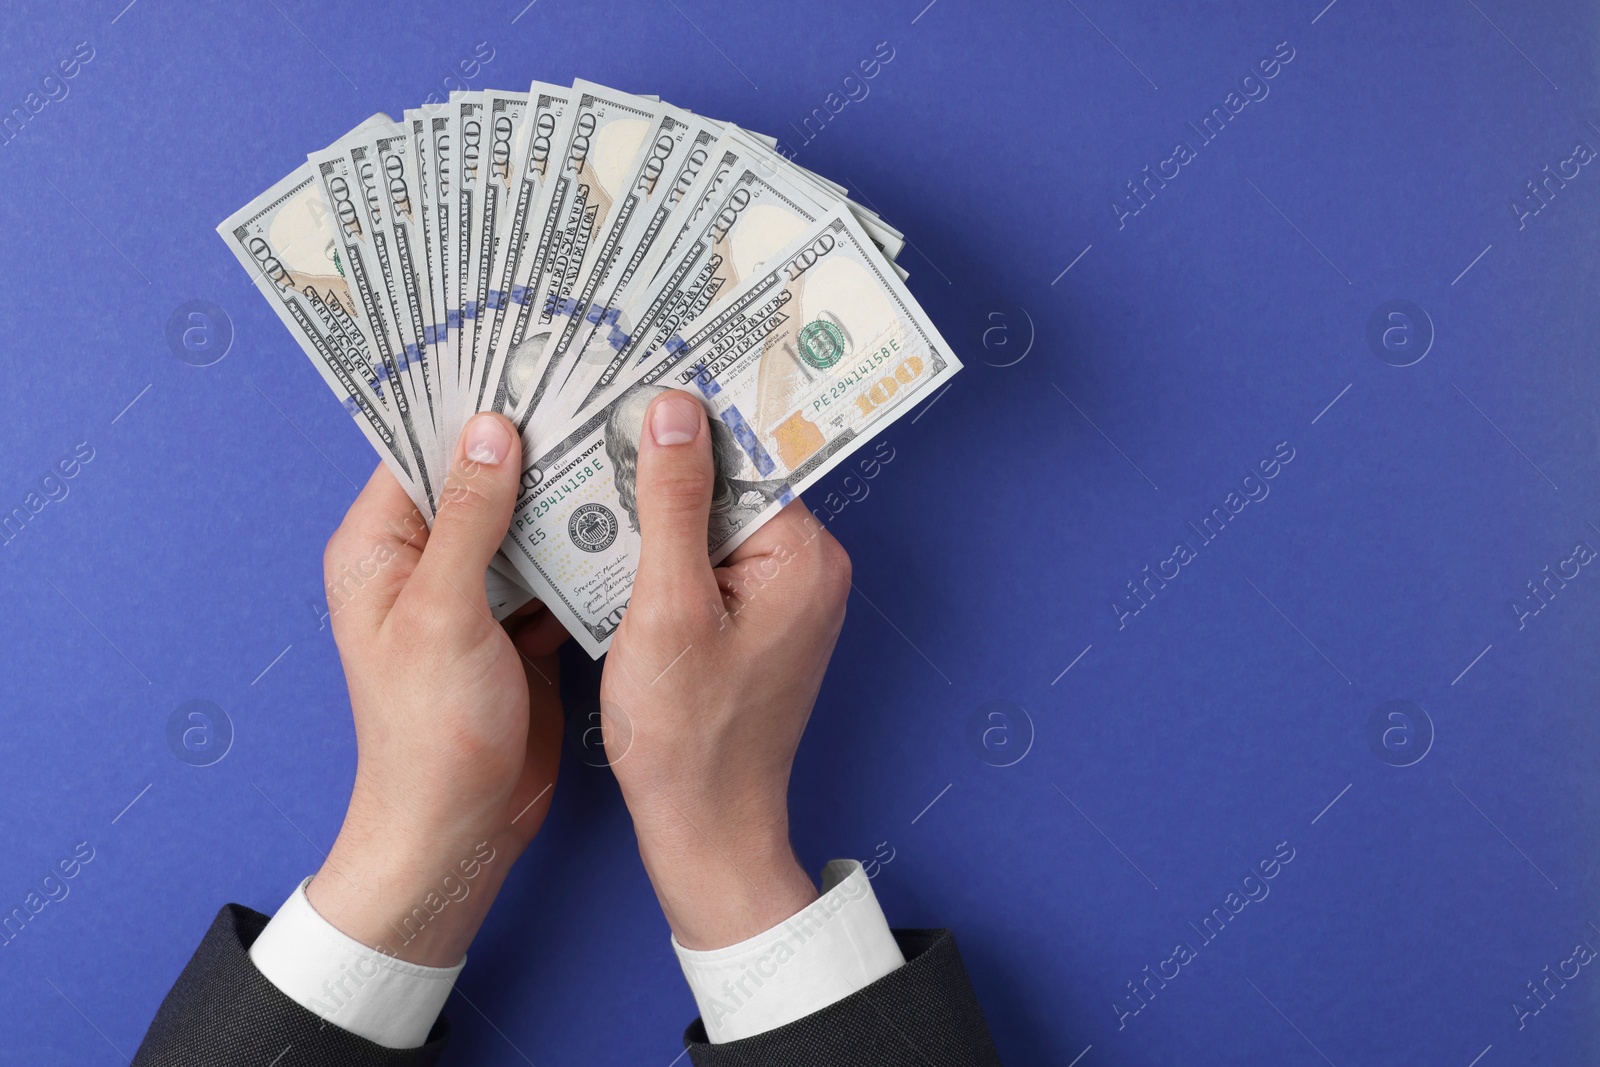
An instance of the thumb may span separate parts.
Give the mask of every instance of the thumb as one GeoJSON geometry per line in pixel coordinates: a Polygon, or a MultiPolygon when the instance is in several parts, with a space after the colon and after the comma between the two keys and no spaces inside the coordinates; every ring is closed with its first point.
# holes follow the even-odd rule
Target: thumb
{"type": "Polygon", "coordinates": [[[708,556],[708,523],[714,476],[711,436],[704,408],[691,394],[671,389],[655,399],[648,408],[639,437],[636,494],[641,540],[640,561],[635,580],[635,597],[666,597],[675,602],[711,601],[718,595],[708,556]]]}
{"type": "Polygon", "coordinates": [[[483,412],[469,420],[456,446],[454,462],[444,484],[431,533],[414,576],[427,584],[446,583],[463,596],[486,603],[484,571],[508,532],[520,475],[521,441],[512,423],[504,415],[483,412]]]}

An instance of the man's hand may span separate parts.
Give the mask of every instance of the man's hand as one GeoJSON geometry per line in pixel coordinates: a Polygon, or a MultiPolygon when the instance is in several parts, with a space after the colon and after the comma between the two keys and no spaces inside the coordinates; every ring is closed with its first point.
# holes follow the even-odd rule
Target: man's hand
{"type": "Polygon", "coordinates": [[[746,541],[716,570],[707,561],[708,518],[714,484],[711,438],[704,409],[692,396],[671,390],[651,403],[640,437],[636,493],[643,548],[629,606],[610,649],[600,688],[606,750],[632,815],[642,858],[679,945],[696,950],[735,944],[794,915],[817,898],[816,888],[794,857],[788,834],[787,790],[792,763],[842,624],[850,585],[850,563],[844,550],[797,499],[746,541]]]}
{"type": "Polygon", "coordinates": [[[325,864],[307,888],[308,899],[322,916],[348,936],[414,963],[449,967],[459,962],[512,864],[536,833],[549,808],[558,764],[562,724],[555,650],[566,635],[549,613],[535,605],[502,627],[487,606],[484,574],[508,527],[520,471],[521,443],[511,423],[501,415],[478,415],[464,429],[431,533],[393,476],[380,465],[327,545],[324,564],[332,627],[348,681],[358,749],[357,777],[346,819],[325,864]]]}

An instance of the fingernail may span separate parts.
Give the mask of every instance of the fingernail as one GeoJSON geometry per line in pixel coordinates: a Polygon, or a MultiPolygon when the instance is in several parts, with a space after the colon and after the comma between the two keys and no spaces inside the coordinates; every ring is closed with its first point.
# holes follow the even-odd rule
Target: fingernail
{"type": "Polygon", "coordinates": [[[698,403],[692,397],[670,394],[655,403],[652,414],[652,434],[656,444],[664,446],[680,445],[691,442],[698,436],[700,423],[700,412],[698,403]]]}
{"type": "Polygon", "coordinates": [[[469,422],[465,431],[465,458],[479,464],[494,465],[500,463],[508,454],[510,443],[509,436],[500,421],[491,415],[478,415],[469,422]]]}

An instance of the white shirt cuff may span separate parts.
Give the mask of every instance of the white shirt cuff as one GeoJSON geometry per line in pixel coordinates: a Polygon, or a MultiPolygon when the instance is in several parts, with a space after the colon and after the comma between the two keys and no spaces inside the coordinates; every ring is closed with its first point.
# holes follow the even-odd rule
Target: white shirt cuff
{"type": "Polygon", "coordinates": [[[710,1043],[720,1045],[780,1027],[816,1012],[871,984],[905,963],[860,862],[845,859],[832,861],[823,869],[821,898],[790,919],[736,945],[709,951],[686,950],[673,939],[673,946],[698,1006],[710,1043]]]}
{"type": "Polygon", "coordinates": [[[250,948],[249,955],[254,965],[272,984],[297,1003],[340,1028],[388,1048],[403,1049],[423,1046],[466,960],[451,968],[436,968],[409,963],[374,950],[339,931],[313,908],[305,894],[306,878],[280,908],[250,948]]]}

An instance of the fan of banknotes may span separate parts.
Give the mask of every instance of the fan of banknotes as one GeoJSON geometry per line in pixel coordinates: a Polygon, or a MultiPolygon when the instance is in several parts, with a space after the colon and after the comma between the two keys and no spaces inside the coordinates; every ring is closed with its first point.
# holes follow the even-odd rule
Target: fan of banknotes
{"type": "Polygon", "coordinates": [[[709,413],[718,472],[708,548],[718,561],[792,498],[949,379],[961,365],[902,282],[902,235],[830,182],[784,158],[769,138],[642,96],[579,80],[570,88],[535,81],[527,92],[474,91],[392,118],[376,114],[222,222],[219,232],[357,425],[431,522],[461,428],[476,411],[503,411],[522,431],[524,470],[513,522],[485,580],[497,618],[538,597],[592,655],[604,653],[628,602],[640,546],[633,481],[642,413],[652,397],[671,387],[699,397],[709,413]]]}

